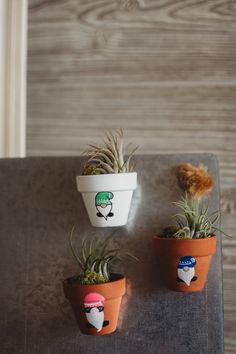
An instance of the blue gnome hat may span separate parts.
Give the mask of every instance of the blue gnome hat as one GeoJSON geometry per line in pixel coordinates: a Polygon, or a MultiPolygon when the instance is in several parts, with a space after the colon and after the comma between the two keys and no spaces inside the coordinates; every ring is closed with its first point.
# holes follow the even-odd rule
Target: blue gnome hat
{"type": "Polygon", "coordinates": [[[181,269],[185,267],[190,267],[188,268],[194,267],[196,263],[196,259],[194,257],[190,256],[184,256],[183,258],[182,256],[178,264],[178,268],[181,269]]]}

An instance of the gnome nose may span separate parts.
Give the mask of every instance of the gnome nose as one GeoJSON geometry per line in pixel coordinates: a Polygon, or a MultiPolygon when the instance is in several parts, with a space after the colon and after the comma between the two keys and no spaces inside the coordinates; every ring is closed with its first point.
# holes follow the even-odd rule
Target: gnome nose
{"type": "Polygon", "coordinates": [[[95,307],[93,307],[90,312],[90,313],[94,313],[98,312],[98,309],[95,307]]]}
{"type": "Polygon", "coordinates": [[[102,208],[106,208],[107,205],[104,203],[102,204],[101,205],[102,208]]]}
{"type": "Polygon", "coordinates": [[[188,267],[184,267],[183,269],[186,273],[187,271],[188,273],[189,269],[188,267]]]}

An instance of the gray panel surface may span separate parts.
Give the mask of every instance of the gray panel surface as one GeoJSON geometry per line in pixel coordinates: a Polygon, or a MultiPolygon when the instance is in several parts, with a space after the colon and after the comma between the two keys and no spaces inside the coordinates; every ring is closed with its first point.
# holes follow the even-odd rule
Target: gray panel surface
{"type": "Polygon", "coordinates": [[[133,202],[127,227],[108,229],[93,228],[90,224],[80,194],[76,191],[75,176],[81,173],[83,157],[7,159],[0,160],[0,304],[1,308],[0,325],[0,354],[167,354],[223,354],[223,311],[221,257],[221,239],[218,233],[218,250],[212,261],[205,290],[200,293],[185,294],[168,291],[163,285],[158,272],[158,266],[152,243],[152,237],[171,221],[171,216],[175,210],[171,202],[180,198],[181,192],[177,185],[173,169],[176,164],[185,161],[196,163],[202,162],[207,165],[211,174],[215,176],[216,182],[211,201],[211,210],[219,209],[219,191],[218,166],[216,158],[209,154],[186,154],[182,155],[146,155],[134,157],[138,174],[138,187],[134,194],[133,202]],[[124,271],[128,277],[127,294],[123,299],[118,329],[114,334],[101,337],[92,337],[80,334],[69,304],[64,298],[61,281],[77,272],[77,266],[72,257],[68,245],[68,234],[75,223],[77,227],[77,242],[87,234],[96,234],[99,238],[115,230],[114,242],[139,257],[140,263],[126,261],[119,270],[124,271]]]}

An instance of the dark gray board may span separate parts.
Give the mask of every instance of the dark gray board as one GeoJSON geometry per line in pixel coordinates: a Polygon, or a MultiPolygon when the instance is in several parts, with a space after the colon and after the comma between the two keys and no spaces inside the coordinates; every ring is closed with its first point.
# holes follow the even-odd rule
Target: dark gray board
{"type": "Polygon", "coordinates": [[[81,172],[82,157],[8,159],[0,160],[0,311],[0,354],[139,354],[206,354],[223,354],[223,310],[221,256],[221,239],[218,233],[218,250],[212,261],[205,290],[200,293],[185,294],[169,291],[164,287],[160,278],[151,238],[170,222],[175,207],[170,203],[180,198],[181,192],[177,184],[173,169],[177,163],[188,161],[194,163],[202,162],[208,166],[210,173],[216,178],[216,185],[211,196],[211,210],[219,209],[219,191],[218,164],[216,158],[210,154],[185,154],[183,155],[144,155],[135,157],[136,169],[138,173],[138,186],[134,196],[127,227],[115,228],[114,242],[139,257],[141,263],[127,262],[120,270],[125,272],[128,278],[127,295],[123,298],[118,329],[114,334],[101,337],[92,337],[80,334],[69,304],[64,298],[62,290],[61,281],[77,272],[77,266],[72,257],[68,245],[68,234],[74,223],[77,227],[77,240],[88,234],[97,234],[99,238],[110,233],[112,229],[101,229],[90,226],[81,196],[76,190],[75,176],[81,172]]]}

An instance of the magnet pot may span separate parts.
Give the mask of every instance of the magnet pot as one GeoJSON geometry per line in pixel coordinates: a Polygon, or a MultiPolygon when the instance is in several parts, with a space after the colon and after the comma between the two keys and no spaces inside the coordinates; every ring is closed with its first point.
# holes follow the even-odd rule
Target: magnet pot
{"type": "Polygon", "coordinates": [[[198,239],[178,239],[158,237],[159,236],[154,237],[154,242],[155,248],[159,261],[161,275],[167,287],[172,290],[182,292],[193,292],[200,291],[204,288],[206,281],[208,272],[212,257],[216,250],[216,236],[212,235],[211,237],[198,239]]]}
{"type": "Polygon", "coordinates": [[[112,274],[110,282],[98,284],[90,284],[92,285],[75,283],[72,277],[63,281],[63,285],[65,297],[69,300],[76,318],[79,327],[82,333],[97,336],[108,334],[116,331],[122,297],[125,293],[126,289],[126,280],[124,276],[119,274],[112,274]]]}
{"type": "Polygon", "coordinates": [[[78,176],[76,177],[78,191],[81,192],[90,221],[93,226],[100,227],[110,227],[126,225],[128,218],[133,192],[136,188],[137,184],[137,175],[136,171],[131,173],[105,174],[100,175],[78,176]]]}

